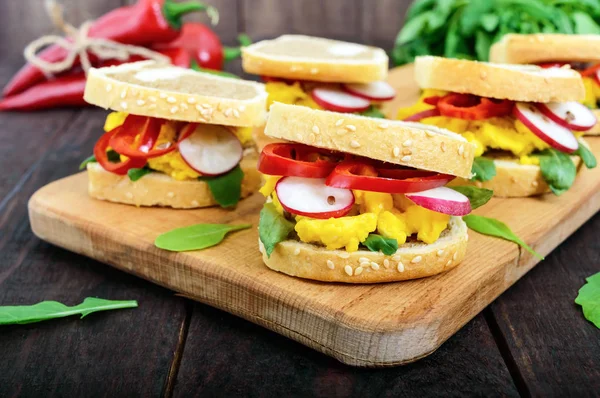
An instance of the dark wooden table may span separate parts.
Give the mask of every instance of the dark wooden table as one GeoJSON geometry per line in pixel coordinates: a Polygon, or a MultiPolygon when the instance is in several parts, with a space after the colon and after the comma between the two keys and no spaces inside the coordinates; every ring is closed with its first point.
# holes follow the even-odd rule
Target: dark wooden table
{"type": "MultiPolygon", "coordinates": [[[[113,299],[138,299],[140,308],[95,314],[83,320],[72,318],[31,325],[0,327],[0,397],[23,396],[106,397],[161,396],[439,396],[600,396],[600,331],[585,319],[573,300],[586,277],[600,270],[600,215],[595,216],[544,261],[476,317],[432,355],[413,364],[391,369],[353,369],[299,344],[219,310],[178,297],[175,293],[81,256],[59,249],[37,239],[31,232],[27,214],[27,199],[41,186],[76,172],[79,162],[89,155],[101,131],[106,112],[97,109],[65,110],[31,113],[0,113],[0,305],[24,305],[52,299],[72,305],[89,296],[113,299]]],[[[0,86],[4,85],[21,61],[0,60],[0,86]]]]}

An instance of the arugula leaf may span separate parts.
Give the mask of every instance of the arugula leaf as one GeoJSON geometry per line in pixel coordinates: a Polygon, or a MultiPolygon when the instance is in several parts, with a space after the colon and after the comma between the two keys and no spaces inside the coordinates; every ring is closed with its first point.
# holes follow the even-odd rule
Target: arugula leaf
{"type": "Polygon", "coordinates": [[[204,181],[208,184],[210,190],[217,203],[224,208],[236,206],[241,197],[241,184],[244,177],[244,174],[239,165],[226,174],[214,177],[199,177],[199,180],[204,181]]]}
{"type": "Polygon", "coordinates": [[[79,170],[84,170],[87,166],[88,164],[92,163],[96,163],[97,161],[94,155],[92,155],[90,156],[84,160],[83,160],[79,166],[79,170]]]}
{"type": "Polygon", "coordinates": [[[468,197],[471,205],[472,210],[473,210],[485,204],[491,199],[493,195],[493,191],[488,189],[475,187],[476,186],[454,186],[449,188],[451,188],[460,193],[468,197]]]}
{"type": "Polygon", "coordinates": [[[130,180],[134,182],[138,180],[144,176],[152,172],[152,170],[146,167],[142,168],[134,168],[127,170],[127,174],[130,180]]]}
{"type": "Polygon", "coordinates": [[[224,239],[227,233],[250,228],[252,224],[239,224],[235,225],[217,224],[198,224],[187,227],[179,228],[169,231],[158,236],[155,241],[155,246],[161,249],[178,252],[196,250],[200,250],[217,245],[224,239]]]}
{"type": "Polygon", "coordinates": [[[265,248],[267,256],[269,258],[277,244],[288,239],[289,234],[294,230],[295,224],[284,217],[277,211],[273,203],[266,203],[260,213],[259,224],[259,237],[265,248]]]}
{"type": "Polygon", "coordinates": [[[539,158],[542,176],[554,194],[558,196],[565,192],[571,187],[575,180],[577,170],[569,155],[554,149],[549,148],[535,155],[539,158]]]}
{"type": "Polygon", "coordinates": [[[361,115],[374,118],[385,118],[385,116],[381,111],[380,109],[373,105],[371,105],[368,109],[360,113],[361,115]]]}
{"type": "Polygon", "coordinates": [[[477,181],[484,182],[490,180],[496,176],[496,171],[495,164],[493,160],[485,157],[475,157],[472,168],[472,174],[474,174],[470,181],[477,181]]]}
{"type": "Polygon", "coordinates": [[[545,258],[534,250],[515,234],[511,230],[507,225],[496,219],[470,214],[471,215],[463,216],[463,219],[469,228],[481,234],[501,238],[518,244],[540,260],[545,258]]]}
{"type": "Polygon", "coordinates": [[[460,29],[462,35],[470,35],[474,33],[476,29],[479,25],[481,21],[481,16],[487,14],[493,7],[493,1],[470,1],[465,7],[460,19],[461,31],[460,29]]]}
{"type": "Polygon", "coordinates": [[[225,77],[237,79],[241,79],[240,77],[234,74],[224,71],[215,70],[201,67],[195,60],[192,60],[192,62],[189,68],[195,71],[217,75],[223,77],[225,77]]]}
{"type": "Polygon", "coordinates": [[[398,249],[398,243],[396,239],[386,238],[380,235],[371,233],[367,238],[362,244],[367,247],[370,251],[377,252],[381,251],[384,255],[393,255],[398,249]]]}
{"type": "Polygon", "coordinates": [[[571,18],[572,18],[575,25],[575,33],[580,34],[600,34],[600,27],[587,13],[578,11],[571,14],[571,18]]]}
{"type": "Polygon", "coordinates": [[[475,52],[479,60],[488,62],[489,58],[489,54],[490,48],[492,44],[492,39],[491,35],[483,30],[477,30],[475,33],[475,52]]]}
{"type": "MultiPolygon", "coordinates": [[[[117,152],[113,150],[109,150],[108,152],[107,150],[107,157],[110,162],[114,162],[115,163],[120,161],[120,156],[117,152]]],[[[80,170],[82,170],[86,168],[87,164],[91,163],[95,163],[98,161],[97,160],[94,155],[91,155],[91,156],[87,158],[80,164],[79,169],[80,170]]]]}
{"type": "Polygon", "coordinates": [[[490,13],[486,14],[481,17],[481,24],[482,28],[488,32],[492,32],[496,29],[498,25],[500,20],[498,16],[498,15],[490,13]]]}
{"type": "Polygon", "coordinates": [[[597,161],[593,153],[584,144],[580,142],[577,151],[574,152],[574,155],[579,156],[586,167],[589,169],[595,168],[597,165],[597,161]]]}
{"type": "Polygon", "coordinates": [[[137,301],[132,300],[124,301],[117,301],[94,298],[86,298],[81,304],[70,307],[55,301],[45,301],[29,306],[0,306],[0,325],[19,324],[26,324],[39,322],[47,320],[61,318],[79,314],[83,318],[91,313],[110,310],[139,307],[137,301]]]}
{"type": "Polygon", "coordinates": [[[575,303],[582,306],[584,317],[589,321],[593,323],[596,327],[600,329],[600,272],[586,278],[587,283],[579,290],[578,295],[575,300],[575,303]]]}

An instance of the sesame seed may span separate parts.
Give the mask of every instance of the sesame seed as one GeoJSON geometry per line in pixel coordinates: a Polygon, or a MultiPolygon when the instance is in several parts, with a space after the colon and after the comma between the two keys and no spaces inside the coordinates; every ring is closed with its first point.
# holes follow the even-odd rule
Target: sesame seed
{"type": "Polygon", "coordinates": [[[363,272],[364,268],[360,266],[358,267],[357,267],[354,273],[354,275],[358,276],[359,275],[363,272]]]}
{"type": "Polygon", "coordinates": [[[402,144],[404,147],[408,147],[412,145],[412,140],[409,139],[409,140],[404,141],[402,144]]]}
{"type": "Polygon", "coordinates": [[[170,110],[171,113],[174,114],[178,112],[179,110],[180,109],[176,106],[173,106],[170,110]]]}
{"type": "Polygon", "coordinates": [[[111,85],[110,83],[106,85],[106,91],[109,92],[112,90],[112,83],[111,85]]]}
{"type": "Polygon", "coordinates": [[[245,111],[246,107],[245,105],[240,105],[238,108],[240,112],[241,112],[245,111]]]}
{"type": "Polygon", "coordinates": [[[400,148],[398,147],[394,147],[393,150],[393,156],[395,157],[399,157],[400,153],[400,148]]]}
{"type": "Polygon", "coordinates": [[[314,143],[316,141],[316,137],[314,133],[312,133],[309,135],[309,139],[311,143],[314,143]]]}
{"type": "Polygon", "coordinates": [[[412,153],[413,152],[409,149],[404,149],[402,152],[403,155],[411,155],[412,153]]]}
{"type": "Polygon", "coordinates": [[[453,260],[448,260],[446,264],[444,265],[447,267],[451,265],[452,261],[453,260]]]}
{"type": "Polygon", "coordinates": [[[299,141],[302,141],[303,139],[303,137],[301,133],[297,133],[297,134],[296,136],[299,141]]]}
{"type": "Polygon", "coordinates": [[[142,106],[145,105],[146,102],[145,101],[140,99],[141,100],[137,100],[136,102],[138,106],[142,106]]]}
{"type": "Polygon", "coordinates": [[[137,89],[133,88],[131,88],[131,90],[130,90],[132,95],[136,96],[139,93],[137,89]]]}
{"type": "Polygon", "coordinates": [[[232,114],[232,110],[231,108],[227,108],[223,113],[226,117],[230,117],[232,114]]]}
{"type": "Polygon", "coordinates": [[[346,252],[345,252],[338,254],[339,257],[345,259],[349,258],[350,256],[350,254],[346,252]]]}
{"type": "Polygon", "coordinates": [[[157,105],[155,104],[150,104],[148,108],[148,109],[152,110],[150,109],[153,109],[157,108],[157,105]]]}
{"type": "Polygon", "coordinates": [[[235,118],[239,118],[240,116],[240,114],[238,110],[237,109],[233,109],[233,111],[232,111],[235,118]]]}
{"type": "Polygon", "coordinates": [[[481,71],[480,75],[481,79],[486,79],[487,75],[488,74],[484,71],[481,71]]]}
{"type": "Polygon", "coordinates": [[[318,72],[318,68],[311,68],[310,71],[311,74],[317,74],[318,72]]]}
{"type": "Polygon", "coordinates": [[[126,195],[126,196],[128,199],[132,199],[133,198],[133,194],[131,192],[127,192],[126,195]]]}
{"type": "Polygon", "coordinates": [[[356,131],[356,127],[353,125],[348,125],[344,127],[346,128],[346,129],[353,132],[356,131]]]}
{"type": "Polygon", "coordinates": [[[208,109],[210,109],[213,107],[210,104],[204,103],[200,105],[202,108],[208,109]]]}
{"type": "Polygon", "coordinates": [[[468,242],[469,238],[469,237],[468,233],[466,236],[465,234],[465,241],[468,242]]]}
{"type": "Polygon", "coordinates": [[[128,106],[126,102],[124,100],[122,103],[121,101],[121,106],[123,109],[127,109],[128,106]]]}
{"type": "Polygon", "coordinates": [[[382,129],[385,129],[389,127],[389,124],[387,123],[380,123],[378,127],[382,129]]]}
{"type": "Polygon", "coordinates": [[[401,260],[401,256],[400,255],[396,255],[392,257],[392,260],[398,262],[401,260]]]}
{"type": "Polygon", "coordinates": [[[312,130],[313,133],[316,134],[320,134],[320,130],[318,126],[317,125],[313,125],[312,130]]]}
{"type": "Polygon", "coordinates": [[[167,98],[167,102],[173,104],[177,102],[177,100],[173,97],[171,96],[167,98]]]}
{"type": "Polygon", "coordinates": [[[159,98],[163,99],[167,98],[167,94],[163,92],[162,92],[160,93],[159,94],[159,98]]]}
{"type": "Polygon", "coordinates": [[[338,119],[335,124],[336,127],[338,127],[342,125],[344,121],[344,119],[338,119]]]}
{"type": "Polygon", "coordinates": [[[434,132],[430,131],[425,131],[425,134],[429,137],[434,137],[436,134],[434,132]]]}
{"type": "Polygon", "coordinates": [[[452,259],[453,259],[455,262],[458,256],[458,254],[456,251],[453,255],[452,259]]]}
{"type": "Polygon", "coordinates": [[[397,267],[398,272],[404,272],[405,268],[402,262],[398,262],[397,267]]]}
{"type": "Polygon", "coordinates": [[[407,156],[403,156],[401,159],[403,162],[407,162],[411,160],[411,156],[409,155],[405,155],[407,156]]]}
{"type": "Polygon", "coordinates": [[[157,98],[153,96],[149,96],[148,99],[151,102],[155,103],[157,100],[157,98]]]}
{"type": "Polygon", "coordinates": [[[127,96],[127,89],[125,89],[121,92],[120,96],[122,100],[123,99],[127,96]]]}
{"type": "Polygon", "coordinates": [[[444,253],[444,250],[438,250],[437,253],[437,255],[441,257],[444,253]]]}
{"type": "Polygon", "coordinates": [[[175,196],[174,192],[168,192],[167,195],[168,198],[173,198],[175,196]]]}
{"type": "Polygon", "coordinates": [[[390,264],[390,261],[388,259],[384,259],[383,264],[385,268],[389,268],[390,264]]]}
{"type": "Polygon", "coordinates": [[[411,263],[418,263],[422,260],[422,256],[418,256],[414,257],[411,261],[411,263]]]}
{"type": "Polygon", "coordinates": [[[443,141],[440,145],[441,151],[444,152],[446,151],[446,147],[444,142],[443,141]]]}
{"type": "Polygon", "coordinates": [[[195,108],[198,110],[196,111],[202,112],[203,110],[203,109],[200,105],[196,105],[195,108]]]}
{"type": "Polygon", "coordinates": [[[371,262],[371,264],[370,264],[372,269],[374,270],[378,270],[380,269],[380,265],[379,264],[375,262],[371,262]]]}
{"type": "Polygon", "coordinates": [[[352,140],[350,143],[350,146],[353,148],[358,148],[362,145],[356,140],[352,140]]]}
{"type": "Polygon", "coordinates": [[[179,106],[180,106],[181,109],[186,110],[189,108],[187,104],[182,102],[179,106]]]}
{"type": "Polygon", "coordinates": [[[346,265],[344,268],[344,270],[348,276],[352,276],[353,274],[353,270],[351,266],[350,265],[346,265]]]}
{"type": "Polygon", "coordinates": [[[298,255],[300,254],[300,249],[298,248],[296,248],[293,253],[293,254],[297,256],[298,255]]]}
{"type": "Polygon", "coordinates": [[[191,205],[195,207],[199,206],[199,202],[195,200],[194,199],[191,203],[191,205]]]}
{"type": "Polygon", "coordinates": [[[532,184],[533,187],[536,187],[540,184],[536,181],[533,181],[532,184]]]}
{"type": "Polygon", "coordinates": [[[290,67],[290,71],[292,72],[296,71],[300,69],[301,68],[295,65],[293,65],[290,67]]]}
{"type": "Polygon", "coordinates": [[[327,260],[327,267],[332,270],[335,268],[335,264],[331,260],[327,260]]]}
{"type": "Polygon", "coordinates": [[[360,263],[370,263],[370,260],[369,259],[364,257],[360,257],[359,260],[360,263]]]}
{"type": "Polygon", "coordinates": [[[463,146],[462,143],[458,149],[458,154],[461,155],[464,153],[464,145],[463,146]]]}
{"type": "Polygon", "coordinates": [[[195,97],[188,97],[187,100],[188,103],[191,104],[195,104],[197,101],[195,97]]]}

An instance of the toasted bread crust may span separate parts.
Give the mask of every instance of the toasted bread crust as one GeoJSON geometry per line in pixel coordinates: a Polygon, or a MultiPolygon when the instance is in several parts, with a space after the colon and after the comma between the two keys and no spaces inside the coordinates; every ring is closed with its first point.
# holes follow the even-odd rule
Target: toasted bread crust
{"type": "Polygon", "coordinates": [[[172,66],[159,65],[152,61],[143,61],[134,63],[98,69],[93,68],[89,70],[84,96],[87,102],[103,108],[139,115],[174,120],[235,126],[258,126],[264,124],[266,116],[266,103],[267,95],[263,84],[221,77],[172,66]],[[135,79],[136,73],[167,68],[175,73],[179,78],[164,78],[160,76],[153,81],[146,82],[135,79]],[[184,83],[186,79],[190,80],[189,86],[199,85],[207,90],[198,89],[195,93],[184,83]]]}
{"type": "Polygon", "coordinates": [[[321,148],[353,154],[395,164],[470,178],[475,147],[459,135],[439,128],[422,124],[371,118],[358,115],[315,110],[306,107],[276,103],[271,106],[265,133],[268,137],[297,142],[321,148]]]}
{"type": "Polygon", "coordinates": [[[534,64],[546,62],[595,62],[600,61],[600,35],[541,34],[505,34],[501,40],[493,45],[490,50],[490,61],[499,63],[520,64],[534,64]]]}
{"type": "Polygon", "coordinates": [[[568,68],[552,69],[544,69],[531,65],[505,65],[430,56],[422,56],[415,59],[415,77],[419,87],[471,94],[485,97],[530,102],[554,102],[577,101],[582,100],[585,96],[585,89],[580,75],[575,71],[568,68]]]}
{"type": "Polygon", "coordinates": [[[329,250],[312,244],[291,240],[279,243],[268,258],[263,245],[259,240],[259,249],[263,255],[263,262],[271,269],[296,277],[327,282],[360,283],[380,283],[415,279],[434,275],[452,269],[464,259],[466,252],[468,237],[467,226],[460,217],[452,217],[448,228],[434,244],[412,243],[402,245],[394,255],[388,256],[380,252],[360,251],[350,253],[342,250],[329,250]]]}
{"type": "MultiPolygon", "coordinates": [[[[126,176],[116,175],[105,170],[97,163],[92,163],[87,166],[89,182],[88,189],[90,196],[102,200],[139,206],[155,206],[170,207],[178,209],[189,209],[207,207],[219,205],[214,199],[206,182],[200,181],[178,181],[163,173],[154,172],[143,177],[134,183],[126,176]]],[[[241,196],[244,198],[249,196],[258,190],[261,184],[261,176],[256,169],[256,156],[246,156],[240,164],[244,174],[241,196]]]]}
{"type": "Polygon", "coordinates": [[[242,48],[242,65],[245,72],[260,75],[298,80],[306,80],[328,82],[353,83],[366,83],[385,79],[387,75],[388,63],[388,57],[382,49],[350,43],[301,35],[285,35],[273,40],[265,40],[242,48]],[[346,45],[358,49],[362,48],[364,53],[371,54],[370,58],[360,58],[349,56],[341,56],[318,54],[335,45],[346,45]],[[299,45],[313,47],[316,53],[311,59],[311,54],[300,54],[285,52],[289,49],[299,45]],[[288,47],[280,48],[283,43],[288,47]],[[270,49],[273,51],[264,51],[270,49]]]}

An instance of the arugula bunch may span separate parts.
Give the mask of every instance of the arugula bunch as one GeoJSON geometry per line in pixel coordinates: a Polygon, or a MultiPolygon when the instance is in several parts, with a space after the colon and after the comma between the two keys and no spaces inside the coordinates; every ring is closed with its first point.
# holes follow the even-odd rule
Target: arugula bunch
{"type": "Polygon", "coordinates": [[[396,65],[412,62],[415,56],[424,55],[441,55],[452,58],[476,59],[487,62],[490,46],[508,33],[520,33],[524,34],[539,33],[600,34],[600,1],[596,0],[415,0],[408,10],[404,26],[398,35],[390,57],[396,65]]]}

